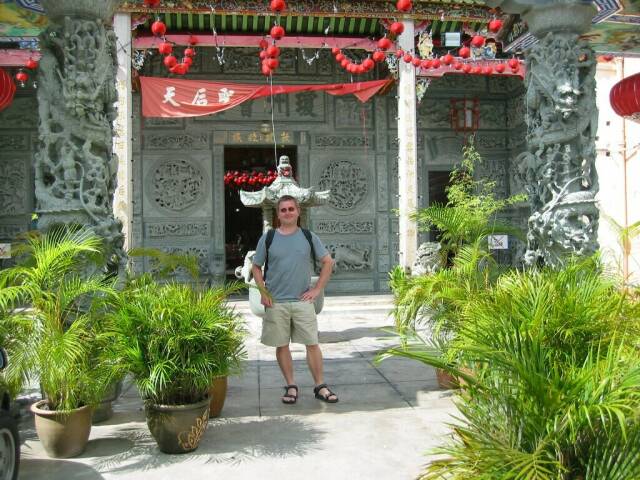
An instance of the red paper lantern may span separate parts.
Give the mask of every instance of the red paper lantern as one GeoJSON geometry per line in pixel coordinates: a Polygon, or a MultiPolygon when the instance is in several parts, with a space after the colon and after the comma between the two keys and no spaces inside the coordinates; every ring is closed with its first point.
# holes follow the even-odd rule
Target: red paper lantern
{"type": "Polygon", "coordinates": [[[384,38],[379,39],[377,44],[380,49],[384,50],[388,50],[393,45],[392,41],[388,38],[386,37],[382,37],[384,38]]]}
{"type": "Polygon", "coordinates": [[[411,63],[413,59],[413,56],[411,54],[407,53],[403,56],[403,61],[406,63],[411,63]]]}
{"type": "Polygon", "coordinates": [[[471,41],[471,45],[477,48],[483,47],[485,43],[485,39],[483,36],[479,35],[474,35],[471,41]]]}
{"type": "Polygon", "coordinates": [[[186,56],[182,58],[182,63],[188,65],[189,67],[192,65],[193,61],[192,57],[186,56]]]}
{"type": "Polygon", "coordinates": [[[623,117],[636,122],[640,123],[640,73],[635,74],[623,79],[614,85],[609,94],[609,101],[614,112],[623,117]]]}
{"type": "Polygon", "coordinates": [[[382,62],[385,60],[386,56],[384,52],[377,50],[379,51],[375,51],[372,56],[373,60],[378,63],[382,62]]]}
{"type": "Polygon", "coordinates": [[[339,53],[335,58],[337,62],[341,62],[346,58],[344,54],[343,53],[339,53]]]}
{"type": "Polygon", "coordinates": [[[356,65],[355,73],[357,74],[361,74],[365,73],[365,69],[363,65],[361,63],[360,65],[356,65]]]}
{"type": "Polygon", "coordinates": [[[159,44],[158,49],[159,53],[163,54],[164,55],[168,55],[172,53],[173,47],[171,43],[167,42],[163,42],[159,44]]]}
{"type": "Polygon", "coordinates": [[[35,70],[37,69],[39,65],[38,61],[35,60],[31,58],[25,63],[25,67],[30,70],[35,70]]]}
{"type": "Polygon", "coordinates": [[[493,72],[493,67],[490,65],[488,65],[484,67],[482,72],[486,75],[491,75],[493,72]]]}
{"type": "Polygon", "coordinates": [[[454,62],[453,66],[455,70],[461,70],[463,68],[463,64],[459,62],[454,62]]]}
{"type": "Polygon", "coordinates": [[[268,57],[274,58],[279,56],[280,54],[280,48],[274,45],[270,45],[266,50],[266,53],[268,57]]]}
{"type": "Polygon", "coordinates": [[[344,58],[345,59],[341,60],[340,64],[342,68],[347,69],[350,63],[348,59],[344,58]]]}
{"type": "Polygon", "coordinates": [[[285,4],[284,0],[272,0],[270,4],[270,8],[272,11],[280,13],[281,12],[286,8],[286,4],[285,4]]]}
{"type": "Polygon", "coordinates": [[[454,59],[454,57],[450,54],[448,53],[442,57],[442,63],[446,65],[450,65],[453,63],[454,59]]]}
{"type": "Polygon", "coordinates": [[[333,47],[331,50],[332,55],[334,55],[334,57],[342,52],[341,51],[338,47],[333,47]]]}
{"type": "Polygon", "coordinates": [[[458,53],[461,58],[469,58],[471,53],[470,49],[468,47],[464,46],[459,49],[458,53]]]}
{"type": "Polygon", "coordinates": [[[601,56],[602,59],[607,62],[610,62],[615,58],[614,55],[610,54],[606,54],[601,56]]]}
{"type": "Polygon", "coordinates": [[[266,49],[269,45],[268,41],[267,40],[263,38],[264,39],[261,39],[259,43],[259,47],[262,49],[266,49]]]}
{"type": "Polygon", "coordinates": [[[15,79],[19,82],[20,86],[24,86],[24,84],[28,81],[29,77],[29,76],[26,72],[20,71],[15,75],[15,79]]]}
{"type": "Polygon", "coordinates": [[[519,60],[515,58],[512,58],[508,60],[508,65],[511,69],[515,69],[519,68],[519,64],[520,66],[519,60]]]}
{"type": "Polygon", "coordinates": [[[282,26],[278,25],[274,25],[271,29],[270,32],[270,36],[276,40],[279,40],[285,36],[285,30],[282,26]]]}
{"type": "Polygon", "coordinates": [[[424,63],[424,68],[431,69],[433,68],[433,60],[429,59],[427,59],[424,63]]]}
{"type": "Polygon", "coordinates": [[[505,64],[501,64],[503,63],[496,65],[495,69],[497,73],[504,73],[506,69],[506,68],[505,64]]]}
{"type": "Polygon", "coordinates": [[[267,58],[267,52],[265,50],[262,50],[261,52],[260,50],[259,57],[262,61],[263,60],[267,58]]]}
{"type": "Polygon", "coordinates": [[[178,59],[172,55],[167,56],[163,58],[165,59],[161,62],[165,64],[163,65],[168,68],[172,68],[176,66],[178,63],[178,59]]]}
{"type": "Polygon", "coordinates": [[[420,66],[422,69],[426,69],[430,68],[431,63],[429,60],[425,59],[424,59],[420,61],[420,66]]]}
{"type": "Polygon", "coordinates": [[[412,8],[412,1],[410,0],[398,0],[396,6],[399,11],[404,12],[409,12],[412,8]]]}
{"type": "Polygon", "coordinates": [[[464,64],[462,68],[463,72],[468,74],[471,73],[471,72],[473,68],[470,64],[464,64]]]}
{"type": "Polygon", "coordinates": [[[395,53],[396,57],[398,58],[402,58],[405,54],[405,53],[402,49],[398,49],[395,53]]]}
{"type": "Polygon", "coordinates": [[[366,71],[373,69],[375,66],[375,62],[370,58],[366,58],[363,62],[362,64],[366,71]]]}
{"type": "Polygon", "coordinates": [[[390,25],[389,30],[390,32],[396,35],[401,35],[404,31],[404,24],[401,22],[394,22],[390,25]]]}
{"type": "Polygon", "coordinates": [[[184,50],[184,55],[188,57],[192,57],[195,56],[195,50],[192,48],[189,47],[184,50]]]}
{"type": "Polygon", "coordinates": [[[419,67],[421,63],[421,59],[416,57],[415,56],[412,60],[412,64],[416,67],[419,67]]]}
{"type": "Polygon", "coordinates": [[[488,27],[489,31],[493,33],[498,33],[502,27],[503,23],[501,20],[497,19],[493,19],[493,20],[489,22],[488,27]]]}
{"type": "Polygon", "coordinates": [[[268,66],[271,70],[275,70],[279,65],[279,60],[275,58],[269,58],[266,62],[268,66]]]}
{"type": "Polygon", "coordinates": [[[160,2],[160,0],[144,0],[143,2],[146,7],[151,8],[155,8],[159,6],[160,2]]]}
{"type": "Polygon", "coordinates": [[[187,73],[188,69],[188,65],[184,63],[179,63],[170,68],[170,72],[179,75],[183,75],[187,73]]]}
{"type": "Polygon", "coordinates": [[[437,69],[441,67],[441,63],[439,59],[437,58],[436,58],[432,60],[432,68],[437,69]]]}
{"type": "Polygon", "coordinates": [[[479,75],[482,74],[483,70],[482,67],[478,66],[476,66],[472,68],[471,73],[475,75],[479,75]]]}
{"type": "Polygon", "coordinates": [[[157,36],[161,36],[165,35],[166,31],[166,26],[162,21],[158,20],[152,24],[151,29],[152,33],[157,36]]]}

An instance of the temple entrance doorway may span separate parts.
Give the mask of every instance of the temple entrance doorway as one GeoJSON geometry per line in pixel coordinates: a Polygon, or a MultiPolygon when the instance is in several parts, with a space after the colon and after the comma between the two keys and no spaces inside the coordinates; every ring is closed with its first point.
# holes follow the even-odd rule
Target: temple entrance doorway
{"type": "MultiPolygon", "coordinates": [[[[255,186],[245,183],[237,185],[235,181],[225,182],[225,268],[227,280],[235,280],[234,272],[236,267],[242,265],[247,252],[254,249],[262,233],[263,224],[262,219],[262,210],[258,208],[247,208],[242,204],[239,193],[240,189],[258,190],[264,187],[256,182],[255,186]]],[[[257,178],[260,173],[267,175],[269,171],[275,172],[276,168],[273,146],[261,146],[239,147],[225,147],[224,154],[224,166],[225,174],[230,173],[235,178],[242,178],[244,173],[247,179],[257,178]]],[[[285,155],[289,156],[295,175],[297,171],[296,147],[283,147],[277,149],[278,157],[285,155]]]]}

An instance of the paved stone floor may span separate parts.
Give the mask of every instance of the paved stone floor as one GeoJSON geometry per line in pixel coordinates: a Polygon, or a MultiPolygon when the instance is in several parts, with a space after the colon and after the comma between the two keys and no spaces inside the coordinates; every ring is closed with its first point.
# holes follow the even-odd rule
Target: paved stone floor
{"type": "Polygon", "coordinates": [[[304,347],[294,346],[293,351],[297,382],[302,389],[296,406],[283,405],[280,400],[283,382],[272,349],[259,344],[260,320],[249,313],[247,302],[234,302],[247,319],[251,334],[247,342],[248,360],[242,376],[230,378],[228,394],[221,418],[211,420],[199,449],[188,455],[168,455],[160,453],[148,431],[138,393],[130,382],[125,383],[124,392],[114,406],[114,417],[93,427],[86,451],[79,457],[67,460],[48,459],[36,437],[30,417],[21,424],[22,452],[20,479],[81,479],[85,480],[116,479],[146,480],[211,478],[224,479],[292,478],[341,480],[372,479],[412,479],[419,473],[429,450],[445,438],[448,430],[446,424],[455,412],[450,392],[437,389],[434,369],[418,363],[396,357],[374,365],[374,356],[386,347],[395,344],[394,336],[383,329],[393,324],[388,315],[391,304],[390,295],[359,297],[329,297],[319,318],[326,380],[340,397],[340,403],[329,405],[314,399],[312,391],[313,381],[306,367],[304,347]]]}

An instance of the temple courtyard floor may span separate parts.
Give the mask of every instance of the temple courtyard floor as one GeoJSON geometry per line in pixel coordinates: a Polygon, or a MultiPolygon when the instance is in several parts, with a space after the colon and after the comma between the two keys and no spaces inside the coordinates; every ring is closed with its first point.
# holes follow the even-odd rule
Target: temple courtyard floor
{"type": "Polygon", "coordinates": [[[456,412],[450,391],[438,389],[434,369],[407,359],[392,358],[375,365],[374,356],[397,341],[385,328],[391,328],[391,295],[327,297],[323,311],[319,316],[320,336],[325,362],[325,379],[339,396],[339,403],[330,405],[315,399],[312,390],[313,382],[306,365],[304,347],[296,345],[292,348],[300,397],[296,405],[283,405],[280,399],[284,383],[275,360],[274,349],[259,344],[260,319],[251,314],[246,301],[234,302],[247,320],[250,332],[247,342],[248,358],[243,375],[230,378],[226,402],[220,417],[211,421],[199,447],[193,454],[167,455],[160,452],[148,430],[141,401],[134,385],[127,379],[111,420],[93,426],[87,448],[80,457],[58,461],[47,457],[35,433],[31,415],[24,416],[20,426],[22,441],[20,480],[68,480],[131,479],[142,480],[214,478],[219,479],[375,479],[414,479],[428,459],[429,450],[446,439],[449,421],[456,412]]]}

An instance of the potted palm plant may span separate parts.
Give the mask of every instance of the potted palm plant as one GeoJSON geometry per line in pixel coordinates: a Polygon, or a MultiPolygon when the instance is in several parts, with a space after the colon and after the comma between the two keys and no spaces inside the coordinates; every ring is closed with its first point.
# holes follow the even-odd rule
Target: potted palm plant
{"type": "Polygon", "coordinates": [[[97,266],[91,266],[101,255],[102,240],[87,230],[59,227],[44,235],[35,234],[28,236],[25,243],[15,248],[19,255],[18,264],[0,272],[0,309],[10,312],[5,326],[11,333],[10,351],[12,359],[5,375],[13,385],[29,377],[39,380],[45,398],[32,406],[37,433],[48,455],[59,458],[71,457],[82,453],[90,435],[92,407],[99,402],[111,379],[111,370],[101,356],[96,355],[96,340],[102,329],[105,299],[114,293],[112,287],[97,266]]]}
{"type": "Polygon", "coordinates": [[[120,374],[131,373],[144,400],[148,426],[161,451],[168,453],[185,453],[196,449],[207,426],[209,415],[209,388],[214,378],[221,376],[238,367],[244,355],[244,327],[240,317],[227,303],[228,296],[242,287],[238,284],[197,291],[188,285],[175,283],[160,284],[147,275],[132,279],[120,296],[117,308],[110,318],[110,356],[121,370],[120,374]]]}

